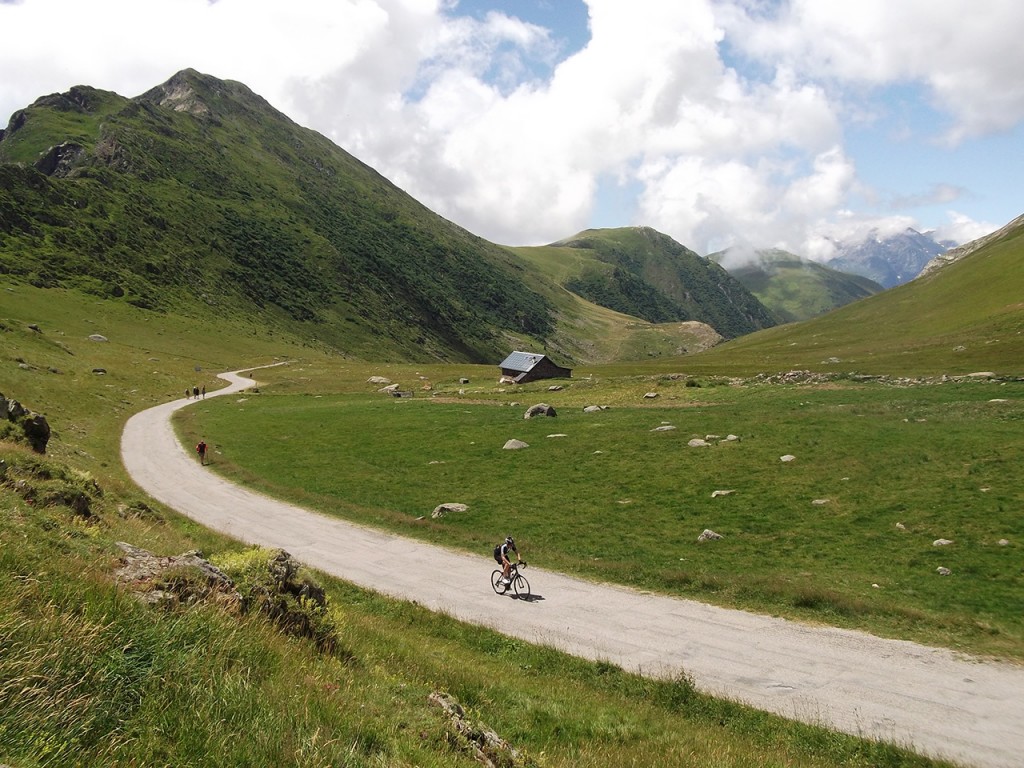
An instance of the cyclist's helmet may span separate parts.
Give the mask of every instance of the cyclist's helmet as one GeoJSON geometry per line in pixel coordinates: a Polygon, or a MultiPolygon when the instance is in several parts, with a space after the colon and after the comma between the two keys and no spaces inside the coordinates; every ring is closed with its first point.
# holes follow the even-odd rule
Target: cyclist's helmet
{"type": "Polygon", "coordinates": [[[505,540],[505,543],[513,547],[516,545],[512,536],[507,536],[505,540]]]}

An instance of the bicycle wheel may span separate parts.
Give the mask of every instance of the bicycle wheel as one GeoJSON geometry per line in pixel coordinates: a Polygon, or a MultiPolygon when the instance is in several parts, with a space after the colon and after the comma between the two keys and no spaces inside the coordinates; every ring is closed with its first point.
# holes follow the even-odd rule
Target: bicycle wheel
{"type": "Polygon", "coordinates": [[[531,596],[529,581],[523,575],[517,575],[513,580],[513,587],[517,597],[521,599],[528,598],[531,596]]]}
{"type": "Polygon", "coordinates": [[[505,593],[507,590],[507,585],[503,584],[502,577],[503,575],[501,570],[495,570],[492,572],[491,581],[492,587],[495,593],[500,595],[505,593]]]}

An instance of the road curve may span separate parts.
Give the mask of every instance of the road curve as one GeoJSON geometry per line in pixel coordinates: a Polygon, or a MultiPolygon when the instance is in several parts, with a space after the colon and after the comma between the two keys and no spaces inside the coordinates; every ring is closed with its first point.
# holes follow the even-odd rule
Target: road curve
{"type": "MultiPolygon", "coordinates": [[[[578,579],[532,567],[527,571],[536,599],[524,601],[494,595],[488,583],[492,565],[486,554],[471,556],[330,518],[231,484],[201,465],[177,440],[170,423],[171,413],[191,403],[182,398],[138,413],[128,420],[122,438],[122,460],[132,479],[155,499],[210,528],[248,543],[285,549],[305,564],[375,591],[416,602],[435,611],[589,659],[606,661],[645,675],[667,677],[684,672],[703,690],[790,718],[909,748],[919,753],[981,768],[1018,768],[1024,764],[1024,667],[963,657],[950,651],[838,629],[811,627],[792,622],[578,579]]],[[[219,374],[229,385],[206,396],[227,396],[256,384],[236,373],[219,374]]]]}

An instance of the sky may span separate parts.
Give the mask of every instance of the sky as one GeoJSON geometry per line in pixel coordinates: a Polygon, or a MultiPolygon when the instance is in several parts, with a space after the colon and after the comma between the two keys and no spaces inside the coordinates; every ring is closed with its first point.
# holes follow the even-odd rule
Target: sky
{"type": "Polygon", "coordinates": [[[0,0],[0,125],[37,98],[82,84],[135,97],[186,68],[242,82],[296,122],[325,135],[433,210],[483,238],[505,245],[544,245],[592,228],[643,225],[659,230],[703,255],[726,248],[782,248],[813,259],[828,260],[837,242],[912,228],[963,243],[985,234],[1024,214],[1024,44],[1024,2],[1013,0],[339,0],[0,0]]]}

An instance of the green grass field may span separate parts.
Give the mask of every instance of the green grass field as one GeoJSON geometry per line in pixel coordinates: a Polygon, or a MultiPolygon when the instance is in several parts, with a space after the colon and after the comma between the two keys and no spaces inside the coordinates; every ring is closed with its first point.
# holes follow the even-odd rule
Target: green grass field
{"type": "Polygon", "coordinates": [[[261,392],[198,403],[184,413],[183,433],[205,433],[217,467],[252,482],[261,456],[278,467],[267,474],[274,491],[406,533],[482,553],[512,525],[534,564],[832,623],[876,626],[880,631],[1020,658],[1019,513],[1019,384],[979,384],[903,389],[843,384],[840,389],[718,386],[718,375],[759,368],[756,358],[686,358],[700,388],[673,377],[669,362],[578,370],[569,387],[552,394],[542,384],[500,394],[493,366],[380,365],[332,359],[287,337],[236,320],[162,315],[79,294],[5,283],[0,318],[0,392],[46,414],[54,431],[45,458],[0,438],[0,597],[0,762],[16,766],[221,765],[469,766],[477,764],[426,695],[446,690],[526,755],[521,766],[936,766],[926,758],[745,709],[696,693],[686,680],[651,682],[604,664],[577,660],[323,578],[342,623],[339,652],[324,654],[307,640],[282,635],[258,615],[240,618],[207,604],[162,611],[140,604],[113,581],[121,540],[167,555],[198,549],[217,561],[242,547],[144,498],[125,476],[118,457],[121,427],[130,414],[201,384],[215,388],[214,372],[291,358],[302,362],[260,371],[261,392]],[[386,375],[417,393],[411,401],[384,398],[365,382],[373,374],[386,375]],[[455,499],[472,504],[468,517],[428,521],[434,504],[455,499]],[[691,434],[737,434],[741,441],[698,450],[684,447],[691,434]],[[524,423],[524,407],[544,399],[557,405],[558,418],[524,423]],[[333,489],[305,486],[309,460],[320,460],[333,489]],[[922,560],[907,573],[879,563],[878,551],[922,560]],[[93,496],[90,516],[79,516],[66,501],[83,488],[93,496]],[[708,548],[694,544],[704,526],[727,537],[708,548]],[[880,425],[879,456],[855,454],[880,425]],[[627,547],[604,530],[632,520],[627,547]],[[532,443],[524,453],[499,450],[509,436],[532,443]],[[590,535],[566,537],[570,511],[590,535]],[[830,531],[839,525],[871,536],[846,540],[830,531]],[[598,415],[580,413],[590,401],[612,406],[598,415]],[[933,573],[940,557],[954,574],[942,580],[933,573]],[[937,553],[932,536],[954,539],[954,545],[937,553]],[[849,519],[878,512],[877,527],[849,519]],[[427,402],[426,381],[447,401],[427,402]],[[266,431],[246,442],[244,433],[262,422],[266,431]],[[650,432],[664,420],[678,427],[674,432],[650,432]],[[991,546],[996,535],[1010,540],[1008,549],[991,546]],[[784,538],[771,522],[789,525],[784,538]],[[736,493],[711,499],[720,487],[736,493]]]}
{"type": "Polygon", "coordinates": [[[546,392],[547,382],[501,393],[486,370],[472,371],[477,385],[459,386],[457,369],[391,368],[392,377],[417,387],[430,380],[433,391],[398,399],[374,393],[364,378],[310,368],[259,372],[280,382],[245,395],[200,403],[182,413],[180,426],[192,443],[202,435],[213,447],[214,468],[237,480],[332,514],[482,554],[508,532],[515,534],[527,558],[544,567],[723,604],[1002,656],[1024,658],[1024,572],[1020,552],[1024,479],[1024,384],[979,381],[911,386],[843,380],[817,385],[719,385],[666,376],[571,380],[561,392],[546,392]],[[465,502],[470,511],[434,521],[429,513],[441,502],[465,502]],[[556,406],[558,417],[523,420],[525,408],[542,400],[556,406]],[[697,543],[705,527],[723,535],[721,542],[697,543]],[[693,449],[689,439],[736,436],[693,449]],[[530,444],[522,451],[501,450],[510,437],[530,444]],[[606,411],[584,414],[584,405],[612,403],[606,411]],[[304,381],[312,387],[307,394],[286,394],[304,381]],[[328,379],[327,393],[312,394],[328,379]]]}

